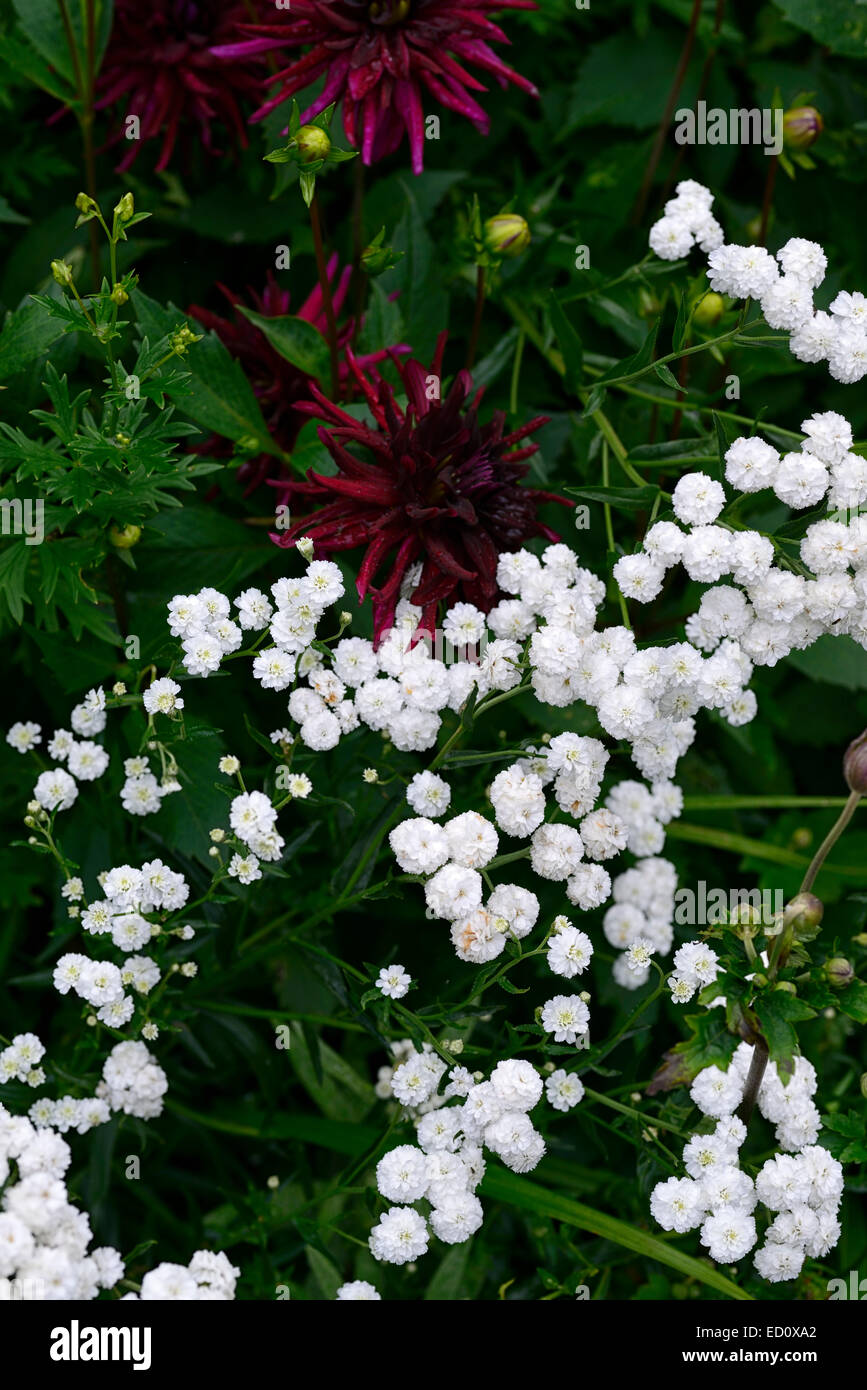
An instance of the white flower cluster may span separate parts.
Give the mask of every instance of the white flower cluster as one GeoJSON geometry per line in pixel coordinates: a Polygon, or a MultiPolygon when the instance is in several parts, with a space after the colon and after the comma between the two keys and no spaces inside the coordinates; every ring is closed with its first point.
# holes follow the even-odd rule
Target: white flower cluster
{"type": "MultiPolygon", "coordinates": [[[[64,1178],[72,1160],[71,1148],[59,1135],[44,1127],[35,1127],[28,1118],[12,1115],[0,1104],[0,1186],[4,1190],[0,1207],[0,1301],[19,1299],[27,1301],[89,1301],[98,1298],[102,1290],[113,1290],[124,1275],[124,1262],[114,1247],[89,1248],[92,1238],[89,1215],[70,1202],[64,1178]]],[[[232,1266],[223,1253],[197,1251],[187,1267],[163,1263],[143,1276],[140,1297],[144,1300],[176,1298],[206,1300],[234,1298],[235,1283],[240,1271],[232,1266]]],[[[137,1294],[125,1294],[124,1299],[137,1299],[137,1294]]]]}
{"type": "Polygon", "coordinates": [[[93,1300],[102,1289],[112,1289],[123,1275],[124,1267],[118,1251],[108,1246],[88,1251],[92,1236],[88,1215],[69,1202],[64,1176],[73,1158],[69,1146],[58,1134],[35,1128],[29,1119],[13,1115],[0,1104],[0,1186],[4,1186],[0,1216],[0,1301],[18,1298],[32,1301],[53,1300],[93,1300]]]}
{"type": "MultiPolygon", "coordinates": [[[[69,809],[77,799],[80,782],[96,781],[107,771],[110,761],[108,751],[90,738],[75,738],[74,733],[100,735],[106,727],[105,693],[100,687],[89,691],[83,702],[70,713],[73,732],[64,728],[56,729],[47,743],[47,753],[58,763],[65,763],[66,767],[56,766],[42,772],[36,782],[28,814],[69,809]]],[[[141,816],[157,812],[165,795],[181,790],[173,758],[164,758],[160,778],[154,774],[147,756],[141,753],[124,760],[125,779],[120,792],[121,802],[126,813],[141,816]]],[[[145,709],[151,716],[156,712],[168,713],[183,708],[184,700],[176,698],[181,687],[168,677],[153,681],[142,697],[145,709]]],[[[21,753],[29,752],[42,742],[41,725],[28,721],[13,724],[6,735],[7,743],[21,753]]]]}
{"type": "MultiPolygon", "coordinates": [[[[682,476],[673,493],[674,513],[687,530],[670,521],[658,521],[645,535],[642,551],[619,559],[613,572],[624,595],[644,602],[658,592],[667,569],[681,563],[692,580],[710,585],[686,625],[687,644],[641,651],[644,659],[657,652],[661,663],[676,661],[681,665],[681,698],[686,709],[717,708],[731,724],[747,723],[756,711],[756,696],[746,688],[754,665],[774,665],[793,650],[805,650],[824,634],[848,635],[867,648],[867,515],[854,515],[848,522],[832,516],[809,525],[799,551],[812,578],[775,565],[772,542],[755,530],[734,531],[713,524],[725,500],[722,486],[699,472],[682,476]]],[[[757,437],[735,439],[726,454],[726,480],[744,493],[771,488],[779,499],[798,509],[826,500],[832,508],[857,509],[867,501],[867,461],[851,453],[852,433],[848,420],[834,412],[824,412],[802,422],[806,436],[801,450],[781,456],[773,446],[757,437]]]]}
{"type": "Polygon", "coordinates": [[[820,244],[800,237],[790,238],[773,257],[764,247],[725,244],[722,229],[710,212],[714,197],[704,186],[689,180],[677,185],[677,196],[665,205],[663,216],[650,230],[649,245],[660,258],[673,261],[688,254],[696,243],[708,256],[709,285],[713,291],[739,299],[757,299],[769,327],[790,333],[789,348],[798,360],[808,363],[827,361],[831,377],[844,384],[853,384],[867,375],[867,298],[862,293],[842,291],[830,302],[827,311],[814,308],[814,291],[823,283],[828,260],[820,244]]]}
{"type": "Polygon", "coordinates": [[[260,861],[275,862],[281,858],[285,845],[285,840],[276,829],[277,811],[269,797],[261,791],[243,792],[232,800],[229,817],[231,828],[237,838],[249,851],[247,855],[234,854],[228,865],[229,875],[236,878],[243,884],[248,884],[262,877],[259,867],[260,861]]]}
{"type": "MultiPolygon", "coordinates": [[[[768,1061],[757,1099],[758,1107],[763,1117],[776,1126],[776,1140],[779,1148],[794,1153],[816,1142],[821,1125],[819,1112],[812,1098],[817,1088],[816,1070],[803,1056],[795,1056],[793,1074],[784,1082],[774,1061],[768,1061]]],[[[748,1043],[740,1043],[726,1072],[712,1066],[701,1071],[693,1081],[690,1094],[695,1104],[704,1114],[717,1118],[734,1113],[741,1103],[753,1050],[748,1043]]]]}
{"type": "MultiPolygon", "coordinates": [[[[89,782],[99,779],[109,767],[109,756],[106,750],[89,737],[75,738],[73,733],[84,735],[99,734],[104,730],[106,721],[104,692],[100,689],[91,689],[84,701],[73,709],[71,719],[74,733],[62,728],[55,730],[46,746],[49,756],[57,762],[66,762],[68,769],[57,766],[39,773],[33,792],[33,801],[28,809],[31,813],[40,809],[49,813],[70,808],[78,796],[80,782],[89,782]]],[[[7,743],[22,754],[32,751],[42,742],[42,729],[39,724],[29,721],[13,723],[6,736],[7,743]]]]}
{"type": "Polygon", "coordinates": [[[720,972],[719,959],[715,952],[707,945],[698,941],[683,944],[674,954],[674,972],[668,981],[672,1000],[676,1003],[686,1003],[691,1000],[695,992],[714,982],[720,972]]]}
{"type": "Polygon", "coordinates": [[[662,1228],[680,1233],[701,1227],[701,1241],[714,1261],[730,1265],[745,1256],[759,1242],[755,1213],[760,1202],[773,1214],[765,1232],[765,1243],[754,1253],[755,1268],[764,1279],[774,1283],[796,1278],[806,1257],[823,1258],[835,1247],[841,1233],[837,1213],[843,1190],[842,1166],[815,1141],[819,1126],[818,1114],[810,1098],[816,1084],[814,1068],[798,1056],[789,1099],[776,1068],[769,1068],[760,1092],[763,1115],[778,1116],[778,1140],[797,1152],[779,1154],[765,1161],[754,1182],[739,1166],[739,1150],[746,1137],[746,1127],[734,1113],[741,1100],[753,1050],[748,1044],[740,1044],[726,1073],[711,1065],[695,1078],[690,1095],[703,1113],[718,1120],[713,1133],[693,1135],[682,1151],[687,1178],[670,1178],[656,1185],[651,1196],[651,1213],[662,1228]]]}
{"type": "MultiPolygon", "coordinates": [[[[163,932],[161,926],[148,920],[147,914],[174,912],[183,907],[189,897],[189,886],[182,875],[156,859],[144,864],[140,870],[125,864],[99,874],[99,882],[104,896],[87,904],[81,915],[81,926],[91,936],[108,934],[116,947],[124,951],[137,951],[163,932]]],[[[135,1007],[134,994],[145,996],[160,981],[161,973],[155,961],[147,956],[131,955],[119,965],[107,960],[94,959],[77,952],[66,952],[58,960],[52,977],[55,987],[61,995],[73,991],[94,1008],[98,1020],[114,1028],[121,1028],[131,1019],[135,1007]]],[[[180,928],[187,940],[194,934],[191,927],[180,928]]]]}
{"type": "MultiPolygon", "coordinates": [[[[461,1104],[437,1106],[416,1121],[418,1146],[406,1144],[389,1151],[376,1165],[377,1189],[386,1200],[397,1204],[384,1213],[370,1235],[370,1249],[376,1259],[400,1265],[416,1259],[427,1251],[430,1227],[438,1238],[449,1245],[467,1240],[482,1225],[483,1211],[475,1191],[485,1172],[485,1146],[514,1171],[522,1173],[533,1170],[545,1153],[545,1143],[528,1116],[542,1096],[543,1084],[534,1066],[523,1059],[499,1061],[488,1080],[477,1082],[464,1067],[451,1071],[444,1101],[450,1095],[461,1099],[461,1104]],[[423,1199],[430,1205],[428,1220],[412,1205],[423,1199]]],[[[414,1106],[431,1098],[447,1068],[435,1054],[414,1052],[392,1073],[392,1092],[402,1103],[414,1106]]],[[[562,1086],[557,1094],[569,1094],[562,1086]]]]}
{"type": "Polygon", "coordinates": [[[47,1051],[38,1036],[32,1033],[23,1033],[14,1036],[10,1044],[0,1052],[0,1086],[11,1080],[17,1080],[34,1088],[43,1084],[45,1079],[44,1071],[39,1064],[47,1051]]]}
{"type": "MultiPolygon", "coordinates": [[[[614,961],[613,976],[616,983],[626,989],[635,990],[645,986],[650,975],[649,959],[641,960],[642,948],[650,955],[665,955],[670,951],[674,937],[673,925],[677,879],[676,869],[670,861],[656,856],[649,856],[617,876],[612,885],[613,905],[606,911],[603,921],[603,929],[607,942],[620,953],[614,961]]],[[[630,786],[641,784],[620,784],[630,786]]]]}

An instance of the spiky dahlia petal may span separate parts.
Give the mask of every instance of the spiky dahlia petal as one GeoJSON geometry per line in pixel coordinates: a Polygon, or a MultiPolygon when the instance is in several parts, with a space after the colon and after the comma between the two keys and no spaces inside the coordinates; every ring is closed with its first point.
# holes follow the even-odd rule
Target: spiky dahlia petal
{"type": "Polygon", "coordinates": [[[320,554],[365,547],[357,581],[359,596],[372,595],[376,639],[391,624],[402,581],[411,563],[422,560],[421,574],[410,596],[428,620],[439,602],[462,596],[486,611],[496,601],[499,553],[518,548],[535,535],[558,536],[536,518],[537,505],[544,500],[571,506],[565,499],[522,486],[533,444],[513,452],[511,445],[547,422],[543,416],[507,434],[502,411],[484,425],[478,418],[479,393],[467,371],[459,371],[442,400],[430,399],[423,386],[432,374],[441,377],[446,335],[440,335],[431,369],[414,360],[403,363],[395,359],[407,405],[402,410],[391,384],[347,350],[348,366],[369,407],[376,427],[336,407],[314,386],[310,400],[299,409],[326,422],[317,431],[337,467],[334,476],[308,472],[306,480],[273,480],[282,501],[303,504],[304,515],[272,540],[283,547],[308,534],[320,554]]]}
{"type": "Polygon", "coordinates": [[[405,134],[409,140],[413,171],[420,174],[423,166],[425,117],[423,91],[468,119],[485,134],[490,126],[487,114],[469,92],[486,90],[484,83],[466,71],[469,65],[493,76],[502,88],[510,83],[531,95],[539,96],[534,85],[503,62],[489,45],[510,42],[502,29],[487,16],[491,10],[536,9],[535,0],[293,0],[291,10],[281,15],[281,23],[240,24],[239,33],[249,36],[214,46],[213,56],[231,62],[248,61],[276,48],[309,50],[267,80],[265,85],[277,84],[277,91],[261,104],[251,119],[260,120],[325,72],[325,89],[301,115],[308,122],[334,101],[341,102],[345,132],[367,165],[396,151],[405,134]]]}

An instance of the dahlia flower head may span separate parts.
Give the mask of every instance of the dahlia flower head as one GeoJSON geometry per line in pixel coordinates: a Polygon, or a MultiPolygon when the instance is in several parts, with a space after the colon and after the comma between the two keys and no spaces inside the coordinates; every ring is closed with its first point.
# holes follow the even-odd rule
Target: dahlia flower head
{"type": "Polygon", "coordinates": [[[402,364],[391,351],[408,403],[402,409],[392,387],[372,366],[366,374],[350,349],[345,352],[354,381],[375,422],[373,428],[334,404],[313,384],[310,402],[299,402],[297,410],[327,422],[318,432],[337,468],[333,477],[308,472],[307,481],[276,481],[279,503],[321,506],[270,539],[287,548],[302,534],[312,539],[317,556],[364,547],[356,584],[359,598],[372,594],[375,642],[393,624],[405,577],[411,573],[415,582],[408,596],[422,612],[420,626],[433,634],[440,603],[462,599],[487,612],[497,598],[497,566],[502,551],[514,551],[532,536],[560,539],[535,517],[539,503],[549,501],[572,505],[552,494],[519,485],[538,446],[511,447],[547,420],[539,416],[508,435],[502,410],[483,426],[478,419],[481,390],[471,398],[472,380],[467,371],[458,372],[444,400],[439,397],[446,334],[441,335],[429,370],[413,359],[402,364]],[[384,569],[383,583],[374,583],[384,569]]]}
{"type": "Polygon", "coordinates": [[[155,168],[158,172],[169,167],[179,139],[188,141],[194,131],[198,142],[213,158],[221,154],[215,125],[241,146],[247,146],[245,111],[255,102],[261,85],[261,63],[242,58],[229,66],[214,55],[214,47],[232,38],[241,22],[250,20],[250,5],[264,18],[271,10],[267,0],[150,0],[144,5],[135,0],[114,0],[112,28],[97,84],[97,109],[119,108],[119,126],[108,144],[128,143],[117,169],[126,170],[137,160],[146,142],[161,141],[155,168]],[[136,117],[140,127],[130,135],[129,118],[136,117]]]}
{"type": "Polygon", "coordinates": [[[785,1151],[765,1161],[754,1181],[740,1166],[739,1151],[746,1138],[746,1127],[735,1113],[742,1100],[753,1052],[751,1045],[740,1043],[726,1071],[711,1065],[696,1075],[689,1093],[699,1109],[716,1122],[711,1132],[694,1134],[682,1151],[686,1177],[672,1177],[657,1184],[651,1195],[651,1215],[664,1230],[681,1233],[700,1228],[701,1243],[716,1263],[734,1264],[755,1249],[754,1266],[761,1277],[772,1284],[796,1279],[807,1258],[824,1259],[836,1245],[841,1233],[838,1215],[844,1184],[841,1164],[815,1141],[822,1123],[812,1098],[817,1086],[815,1068],[801,1056],[795,1057],[795,1070],[785,1086],[774,1063],[769,1063],[757,1099],[762,1114],[777,1126],[777,1141],[785,1151]],[[760,1246],[756,1216],[761,1213],[769,1221],[760,1246]]]}
{"type": "Polygon", "coordinates": [[[860,381],[867,372],[867,297],[861,292],[840,291],[823,310],[815,308],[814,293],[823,282],[827,268],[827,256],[819,243],[793,236],[773,255],[763,247],[726,244],[721,226],[712,215],[713,196],[708,189],[690,179],[677,184],[675,197],[665,204],[663,215],[650,229],[649,246],[661,259],[676,260],[688,255],[696,244],[707,256],[710,289],[738,300],[755,299],[760,303],[764,319],[771,328],[790,334],[789,349],[798,360],[807,363],[827,362],[831,377],[845,385],[860,381]]]}
{"type": "Polygon", "coordinates": [[[212,58],[226,60],[227,70],[266,54],[305,49],[302,55],[263,81],[268,85],[279,84],[276,92],[251,117],[256,122],[324,75],[325,81],[320,95],[300,114],[306,124],[333,103],[340,103],[345,135],[367,166],[395,152],[406,136],[409,141],[413,173],[423,172],[426,96],[469,120],[483,135],[489,131],[489,117],[473,94],[487,90],[469,68],[491,75],[504,90],[509,83],[534,96],[539,96],[533,84],[505,64],[490,44],[509,44],[505,32],[488,17],[491,10],[536,9],[535,0],[295,0],[276,22],[258,25],[240,24],[239,28],[247,37],[232,43],[219,42],[211,51],[212,58]]]}
{"type": "Polygon", "coordinates": [[[725,481],[740,494],[768,490],[794,510],[827,504],[828,516],[809,525],[800,546],[801,568],[778,565],[771,540],[756,531],[715,524],[727,500],[722,484],[699,472],[683,475],[672,492],[675,521],[660,520],[648,530],[640,550],[617,561],[613,572],[623,595],[638,602],[649,602],[659,593],[667,571],[681,563],[691,581],[710,585],[686,623],[687,642],[678,648],[644,649],[643,660],[655,649],[661,662],[683,661],[682,696],[717,710],[734,726],[748,721],[756,711],[755,695],[746,688],[754,665],[772,666],[794,650],[805,650],[823,635],[848,635],[867,648],[867,517],[861,510],[867,500],[867,462],[852,451],[852,427],[842,415],[832,411],[816,413],[801,424],[805,436],[799,449],[783,454],[759,436],[737,438],[725,454],[725,481]],[[699,651],[712,654],[702,661],[699,651]]]}

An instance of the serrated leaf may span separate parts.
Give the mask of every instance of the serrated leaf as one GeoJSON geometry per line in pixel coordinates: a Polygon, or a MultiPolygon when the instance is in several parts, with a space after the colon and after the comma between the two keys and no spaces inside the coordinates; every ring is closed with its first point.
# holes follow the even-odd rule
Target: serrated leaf
{"type": "Polygon", "coordinates": [[[647,1088],[647,1094],[652,1096],[690,1082],[704,1067],[716,1065],[725,1070],[738,1044],[738,1039],[728,1032],[724,1010],[712,1009],[701,1015],[689,1015],[685,1020],[691,1034],[690,1038],[679,1043],[665,1054],[662,1066],[656,1072],[647,1088]]]}
{"type": "Polygon", "coordinates": [[[806,1021],[816,1016],[815,1011],[802,1000],[786,991],[771,990],[762,994],[755,1004],[755,1011],[768,1045],[770,1059],[778,1064],[788,1065],[797,1050],[798,1040],[794,1023],[806,1021]]]}

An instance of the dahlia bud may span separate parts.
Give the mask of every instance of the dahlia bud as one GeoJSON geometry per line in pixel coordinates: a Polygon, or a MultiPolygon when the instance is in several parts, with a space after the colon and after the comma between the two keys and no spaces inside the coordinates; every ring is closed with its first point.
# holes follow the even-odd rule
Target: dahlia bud
{"type": "Polygon", "coordinates": [[[330,152],[332,143],[327,131],[316,125],[302,125],[295,136],[295,145],[302,163],[311,163],[315,161],[326,159],[330,152]]]}
{"type": "Polygon", "coordinates": [[[121,221],[125,223],[131,220],[134,215],[134,198],[132,192],[127,192],[122,197],[114,209],[114,213],[121,221]]]}
{"type": "Polygon", "coordinates": [[[129,549],[136,545],[141,535],[141,528],[133,524],[127,524],[122,527],[112,526],[109,532],[109,537],[112,545],[118,549],[129,549]]]}
{"type": "Polygon", "coordinates": [[[404,253],[394,251],[391,247],[384,244],[385,228],[383,227],[361,254],[361,265],[366,274],[371,277],[378,276],[394,266],[404,253]]]}
{"type": "Polygon", "coordinates": [[[845,779],[851,791],[856,792],[862,795],[867,794],[867,729],[860,736],[851,743],[844,754],[843,763],[843,770],[845,779]]]}
{"type": "Polygon", "coordinates": [[[68,287],[72,286],[73,280],[73,274],[72,267],[64,261],[60,260],[55,260],[51,262],[51,270],[53,277],[57,283],[63,286],[68,287]]]}
{"type": "Polygon", "coordinates": [[[701,328],[708,328],[714,326],[721,318],[725,310],[725,301],[719,293],[711,292],[705,294],[697,306],[693,316],[695,324],[701,328]]]}
{"type": "Polygon", "coordinates": [[[801,106],[785,111],[783,118],[783,135],[784,145],[792,149],[803,150],[813,145],[822,133],[824,125],[822,116],[814,106],[801,106]]]}
{"type": "Polygon", "coordinates": [[[824,975],[829,984],[834,988],[843,988],[850,984],[855,977],[855,972],[849,961],[841,957],[835,957],[827,960],[824,966],[824,975]]]}
{"type": "Polygon", "coordinates": [[[502,257],[513,258],[518,256],[529,246],[531,239],[530,229],[525,219],[516,214],[504,213],[488,218],[484,224],[484,246],[491,254],[502,257]]]}

